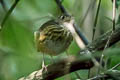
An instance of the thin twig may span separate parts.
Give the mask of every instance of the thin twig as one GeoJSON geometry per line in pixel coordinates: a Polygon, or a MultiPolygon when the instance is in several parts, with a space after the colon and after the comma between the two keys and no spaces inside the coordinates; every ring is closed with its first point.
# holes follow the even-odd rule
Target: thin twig
{"type": "Polygon", "coordinates": [[[114,32],[112,31],[110,36],[109,36],[105,46],[101,55],[100,61],[100,65],[98,69],[98,73],[99,75],[102,65],[101,67],[103,60],[104,56],[104,52],[105,50],[109,45],[111,39],[114,32]]]}
{"type": "Polygon", "coordinates": [[[5,12],[7,10],[6,7],[5,0],[0,0],[0,2],[5,12]]]}
{"type": "MultiPolygon", "coordinates": [[[[81,20],[79,25],[82,26],[83,26],[83,24],[89,12],[92,8],[93,6],[96,2],[96,0],[92,0],[88,7],[86,12],[85,13],[85,14],[81,20]]],[[[90,68],[88,71],[88,79],[90,76],[90,68]]],[[[86,45],[88,44],[88,41],[85,41],[86,45]]]]}
{"type": "Polygon", "coordinates": [[[96,76],[92,78],[86,80],[120,80],[120,71],[118,70],[110,70],[112,71],[107,71],[96,76]]]}
{"type": "Polygon", "coordinates": [[[85,14],[81,20],[79,25],[82,26],[83,26],[83,24],[89,12],[92,8],[96,1],[97,0],[93,0],[93,2],[92,0],[88,7],[87,12],[86,10],[85,14]]]}
{"type": "Polygon", "coordinates": [[[15,1],[9,10],[6,14],[0,26],[0,32],[4,26],[5,23],[8,18],[16,6],[19,1],[20,0],[15,0],[15,1]]]}
{"type": "Polygon", "coordinates": [[[113,30],[115,30],[115,23],[116,11],[116,0],[113,0],[113,30]]]}
{"type": "MultiPolygon", "coordinates": [[[[80,49],[85,49],[86,47],[86,45],[82,37],[78,35],[77,31],[75,31],[79,29],[76,29],[76,27],[74,23],[75,23],[74,20],[75,19],[72,19],[68,22],[64,22],[63,25],[67,27],[70,31],[72,35],[80,49]]],[[[86,55],[87,53],[87,56],[91,57],[92,60],[95,65],[95,66],[99,66],[99,64],[97,60],[92,56],[91,52],[87,49],[85,53],[86,55]]]]}
{"type": "Polygon", "coordinates": [[[63,14],[68,16],[69,14],[68,13],[62,4],[63,1],[61,0],[55,0],[55,1],[57,5],[60,9],[60,10],[62,13],[63,14]]]}
{"type": "MultiPolygon", "coordinates": [[[[89,42],[82,32],[80,30],[78,26],[76,26],[78,25],[74,23],[73,25],[73,29],[74,28],[76,33],[82,41],[82,44],[83,42],[85,46],[89,44],[89,42]]],[[[79,40],[78,42],[80,42],[79,40]]]]}
{"type": "Polygon", "coordinates": [[[102,53],[100,61],[100,66],[98,70],[98,73],[99,75],[100,71],[102,63],[104,56],[104,51],[109,45],[109,43],[113,34],[115,30],[115,22],[116,10],[115,11],[116,7],[116,4],[115,6],[116,0],[113,0],[113,30],[110,36],[109,37],[107,42],[102,53]]]}
{"type": "Polygon", "coordinates": [[[99,0],[98,6],[97,9],[96,15],[93,28],[93,31],[92,42],[94,39],[96,28],[96,26],[98,21],[98,17],[100,9],[101,4],[101,0],[99,0]]]}
{"type": "Polygon", "coordinates": [[[120,66],[120,63],[118,63],[118,64],[111,68],[110,70],[113,70],[120,66]]]}

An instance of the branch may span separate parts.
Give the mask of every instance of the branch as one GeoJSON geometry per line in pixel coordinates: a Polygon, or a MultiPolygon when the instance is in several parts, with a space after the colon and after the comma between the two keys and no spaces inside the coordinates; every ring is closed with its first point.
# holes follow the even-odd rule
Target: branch
{"type": "Polygon", "coordinates": [[[101,0],[99,0],[99,4],[98,5],[96,14],[94,23],[93,30],[92,41],[94,40],[96,28],[98,20],[98,17],[100,9],[101,4],[101,0]]]}
{"type": "Polygon", "coordinates": [[[111,35],[112,31],[112,29],[101,36],[95,40],[90,44],[87,46],[88,50],[93,51],[98,51],[103,50],[105,45],[108,40],[109,36],[111,36],[111,38],[110,43],[109,41],[109,46],[108,47],[112,46],[113,45],[120,40],[120,25],[116,25],[116,29],[113,33],[112,35],[111,35]]]}
{"type": "Polygon", "coordinates": [[[39,80],[43,80],[41,79],[46,80],[52,80],[59,77],[69,73],[73,72],[77,70],[84,69],[88,69],[92,67],[93,65],[93,63],[89,60],[83,60],[85,61],[78,59],[77,59],[74,57],[71,57],[64,59],[58,62],[47,66],[47,72],[46,72],[43,70],[42,69],[34,72],[29,75],[28,77],[19,79],[20,80],[28,80],[26,79],[30,80],[34,80],[32,79],[39,80]],[[35,76],[36,74],[36,78],[35,76]]]}
{"type": "Polygon", "coordinates": [[[113,24],[113,30],[115,30],[115,25],[116,13],[116,0],[113,0],[113,20],[112,18],[113,24]]]}
{"type": "Polygon", "coordinates": [[[86,19],[86,17],[87,17],[90,10],[93,9],[94,5],[96,2],[96,0],[91,0],[91,1],[83,17],[78,25],[83,26],[83,24],[86,19]]]}
{"type": "Polygon", "coordinates": [[[1,25],[0,26],[0,32],[4,26],[5,23],[8,18],[16,6],[19,1],[20,0],[15,0],[15,1],[11,7],[6,14],[3,20],[2,21],[1,25]]]}
{"type": "Polygon", "coordinates": [[[62,4],[62,0],[55,0],[55,1],[61,12],[63,14],[67,16],[69,15],[67,11],[62,4]]]}
{"type": "Polygon", "coordinates": [[[0,0],[0,2],[5,12],[7,10],[5,2],[5,0],[0,0]]]}
{"type": "MultiPolygon", "coordinates": [[[[37,80],[39,79],[40,80],[41,78],[45,79],[49,80],[47,79],[51,80],[62,76],[69,73],[82,69],[88,69],[92,67],[93,66],[93,62],[92,64],[91,60],[79,60],[77,57],[77,59],[73,57],[72,58],[71,57],[67,58],[63,60],[58,61],[57,63],[51,64],[47,66],[48,72],[47,74],[45,71],[41,70],[41,69],[32,73],[28,76],[26,78],[24,77],[18,80],[33,80],[33,78],[37,80]],[[36,78],[35,75],[35,73],[36,74],[36,78]],[[37,72],[37,75],[36,73],[37,72]]],[[[87,49],[91,51],[92,52],[94,52],[98,50],[103,50],[106,42],[111,34],[112,30],[109,31],[101,36],[97,39],[87,46],[87,49]]],[[[116,28],[112,36],[111,37],[109,48],[111,46],[120,40],[120,25],[119,25],[117,26],[116,27],[116,28]]],[[[84,50],[80,53],[86,52],[86,50],[84,50]]]]}
{"type": "Polygon", "coordinates": [[[88,80],[101,80],[102,79],[107,80],[111,79],[112,80],[120,80],[120,71],[116,70],[110,70],[112,71],[108,71],[104,73],[94,77],[88,80]]]}
{"type": "MultiPolygon", "coordinates": [[[[81,49],[83,49],[87,46],[85,45],[88,45],[88,41],[84,35],[82,33],[76,23],[75,23],[73,19],[71,20],[70,18],[70,22],[64,22],[63,25],[67,27],[70,31],[72,33],[73,37],[75,36],[75,38],[73,39],[75,39],[78,45],[81,49]],[[72,29],[72,30],[71,31],[71,29],[72,29]]],[[[61,0],[55,0],[56,3],[63,15],[67,17],[72,17],[67,11],[64,7],[61,2],[61,0]]]]}

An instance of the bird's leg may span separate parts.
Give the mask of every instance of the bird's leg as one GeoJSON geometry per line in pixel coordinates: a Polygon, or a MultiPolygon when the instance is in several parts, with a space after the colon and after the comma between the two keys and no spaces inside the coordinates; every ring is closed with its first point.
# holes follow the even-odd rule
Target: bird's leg
{"type": "Polygon", "coordinates": [[[42,71],[46,70],[44,71],[47,72],[47,66],[45,65],[45,61],[44,52],[43,54],[42,65],[42,71]]]}
{"type": "Polygon", "coordinates": [[[44,54],[43,52],[42,59],[43,57],[42,62],[42,69],[38,71],[34,74],[34,79],[33,80],[37,78],[39,75],[39,73],[46,72],[44,73],[48,72],[47,67],[46,65],[45,67],[45,61],[44,54]]]}

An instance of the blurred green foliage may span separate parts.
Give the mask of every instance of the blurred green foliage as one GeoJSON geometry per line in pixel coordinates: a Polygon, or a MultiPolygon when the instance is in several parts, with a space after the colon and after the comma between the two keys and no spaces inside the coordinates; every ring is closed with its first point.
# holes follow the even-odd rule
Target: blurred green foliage
{"type": "Polygon", "coordinates": [[[116,7],[117,9],[120,5],[120,0],[116,0],[116,7]]]}
{"type": "MultiPolygon", "coordinates": [[[[59,14],[60,16],[60,11],[53,0],[20,0],[20,1],[7,21],[3,29],[0,33],[0,80],[15,80],[27,75],[34,71],[39,69],[41,65],[42,55],[36,51],[35,44],[34,46],[33,32],[37,30],[41,25],[49,19],[50,19],[50,15],[57,17],[59,14]]],[[[96,38],[100,35],[107,31],[108,29],[112,27],[112,22],[105,18],[106,17],[112,18],[112,4],[110,0],[102,0],[102,5],[100,11],[99,20],[97,29],[96,38]]],[[[68,11],[75,17],[77,23],[79,24],[87,9],[90,2],[90,0],[64,0],[63,4],[68,11]]],[[[82,32],[84,32],[88,39],[89,40],[91,40],[91,35],[95,13],[96,8],[94,7],[95,8],[92,7],[86,20],[85,21],[83,26],[81,26],[82,28],[82,32]]],[[[77,55],[78,51],[80,50],[74,40],[73,42],[68,50],[68,54],[69,53],[72,55],[77,55]]],[[[65,76],[62,77],[56,80],[62,80],[65,78],[66,80],[68,76],[69,77],[73,80],[77,78],[76,77],[73,72],[72,74],[65,76]]],[[[7,8],[8,10],[15,0],[4,0],[7,8]]],[[[3,9],[1,5],[0,6],[0,23],[6,13],[3,9]]],[[[112,65],[114,65],[120,62],[119,56],[115,56],[112,65]]],[[[81,70],[83,71],[79,71],[80,75],[84,78],[86,78],[87,74],[87,71],[83,70],[85,71],[81,70]]],[[[66,54],[62,54],[57,56],[56,55],[55,59],[62,59],[65,55],[67,58],[66,54]]],[[[49,64],[51,63],[51,60],[49,56],[47,54],[46,57],[46,63],[49,64]]],[[[111,51],[115,54],[117,52],[113,51],[115,52],[111,51]]]]}

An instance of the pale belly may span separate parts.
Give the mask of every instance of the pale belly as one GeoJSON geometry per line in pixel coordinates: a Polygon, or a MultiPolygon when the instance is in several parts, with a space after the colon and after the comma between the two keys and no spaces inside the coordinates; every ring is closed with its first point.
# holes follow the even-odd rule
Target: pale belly
{"type": "Polygon", "coordinates": [[[39,45],[37,46],[38,50],[37,48],[38,52],[40,52],[51,55],[58,55],[65,51],[69,46],[71,44],[72,40],[72,36],[66,40],[52,41],[54,40],[45,40],[47,41],[43,43],[39,42],[39,45]]]}

